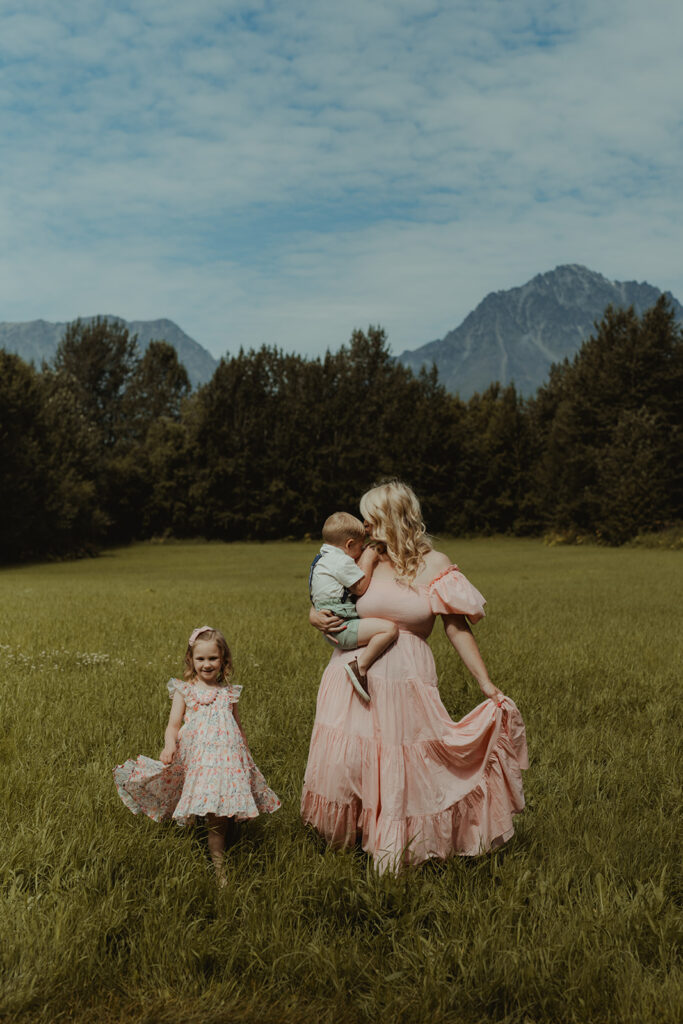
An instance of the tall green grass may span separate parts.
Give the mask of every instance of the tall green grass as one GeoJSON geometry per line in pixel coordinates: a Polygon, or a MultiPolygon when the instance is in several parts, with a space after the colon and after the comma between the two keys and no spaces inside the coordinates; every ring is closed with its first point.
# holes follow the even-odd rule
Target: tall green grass
{"type": "MultiPolygon", "coordinates": [[[[528,806],[509,845],[494,855],[435,863],[391,877],[375,875],[363,852],[332,853],[298,821],[298,804],[319,679],[330,650],[307,624],[307,570],[315,544],[176,544],[115,550],[96,560],[6,570],[0,574],[1,820],[0,1015],[4,1021],[155,1022],[447,1022],[671,1022],[680,1019],[680,967],[677,950],[679,768],[681,643],[675,627],[683,597],[679,554],[659,550],[547,547],[532,541],[480,540],[442,544],[489,599],[489,616],[475,629],[493,679],[518,702],[526,721],[532,764],[525,778],[528,806]],[[256,761],[284,803],[278,814],[240,827],[230,837],[227,890],[216,890],[201,828],[184,830],[133,817],[116,797],[111,766],[137,753],[158,754],[168,713],[165,680],[180,670],[186,639],[192,627],[207,623],[225,630],[233,649],[237,680],[244,685],[240,712],[256,761]]],[[[433,642],[446,707],[457,718],[478,703],[478,692],[436,626],[433,642]]]]}

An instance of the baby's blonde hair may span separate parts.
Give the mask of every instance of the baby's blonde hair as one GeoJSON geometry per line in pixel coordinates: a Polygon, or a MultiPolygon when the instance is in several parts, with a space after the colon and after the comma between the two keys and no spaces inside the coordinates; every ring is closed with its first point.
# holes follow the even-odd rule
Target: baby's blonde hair
{"type": "Polygon", "coordinates": [[[184,661],[184,681],[189,682],[194,682],[196,678],[193,661],[193,646],[199,641],[215,641],[218,646],[221,656],[221,666],[218,678],[219,682],[228,681],[233,671],[232,655],[224,635],[218,630],[211,628],[206,628],[197,635],[193,643],[188,643],[184,661]]]}
{"type": "Polygon", "coordinates": [[[325,522],[322,529],[322,538],[324,542],[336,546],[343,546],[348,539],[361,540],[365,538],[365,529],[363,523],[356,517],[346,512],[340,511],[332,514],[325,522]]]}
{"type": "Polygon", "coordinates": [[[411,488],[399,480],[393,479],[373,487],[363,495],[360,502],[361,513],[370,526],[373,539],[384,543],[388,554],[396,570],[397,577],[409,583],[413,581],[418,572],[424,555],[432,549],[432,543],[426,532],[419,501],[411,488]]]}

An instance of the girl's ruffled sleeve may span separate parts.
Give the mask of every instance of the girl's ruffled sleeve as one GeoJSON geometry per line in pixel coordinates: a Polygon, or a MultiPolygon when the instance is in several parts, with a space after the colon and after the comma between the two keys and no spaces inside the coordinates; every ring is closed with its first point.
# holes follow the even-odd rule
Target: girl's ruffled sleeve
{"type": "Polygon", "coordinates": [[[231,704],[236,704],[240,697],[243,687],[240,685],[230,683],[228,686],[228,699],[231,704]]]}
{"type": "Polygon", "coordinates": [[[172,700],[177,689],[185,696],[186,694],[186,684],[180,680],[175,678],[170,678],[167,683],[167,687],[170,699],[172,700]]]}
{"type": "Polygon", "coordinates": [[[486,602],[482,594],[476,589],[456,566],[452,565],[429,584],[429,595],[431,611],[437,614],[464,614],[473,624],[485,616],[484,606],[486,602]]]}

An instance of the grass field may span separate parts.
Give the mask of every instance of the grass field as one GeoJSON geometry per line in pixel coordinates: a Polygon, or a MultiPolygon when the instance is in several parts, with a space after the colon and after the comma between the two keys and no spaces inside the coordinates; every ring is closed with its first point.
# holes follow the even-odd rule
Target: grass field
{"type": "MultiPolygon", "coordinates": [[[[476,540],[441,544],[488,598],[488,617],[475,630],[493,679],[516,700],[526,720],[532,766],[525,777],[528,806],[508,847],[492,856],[430,864],[395,877],[376,877],[362,852],[332,853],[298,821],[298,806],[318,683],[329,649],[307,624],[307,566],[317,547],[312,543],[139,545],[87,561],[9,569],[0,573],[1,814],[0,1017],[3,1021],[156,1022],[380,1022],[474,1024],[481,1022],[672,1022],[680,1020],[680,964],[677,954],[680,802],[681,668],[680,610],[683,600],[681,554],[646,549],[548,548],[534,541],[476,540]],[[225,630],[234,651],[242,719],[255,759],[284,803],[277,815],[242,826],[233,836],[228,859],[229,889],[217,891],[200,829],[184,830],[133,817],[117,798],[111,766],[141,752],[158,756],[168,712],[165,679],[179,673],[188,632],[205,621],[225,630]]],[[[437,627],[433,640],[446,708],[456,719],[478,702],[478,693],[437,627]]]]}

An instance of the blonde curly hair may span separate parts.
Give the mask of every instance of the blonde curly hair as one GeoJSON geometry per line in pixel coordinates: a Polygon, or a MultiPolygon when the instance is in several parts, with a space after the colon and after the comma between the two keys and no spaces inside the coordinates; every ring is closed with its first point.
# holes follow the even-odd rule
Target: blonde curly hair
{"type": "Polygon", "coordinates": [[[386,545],[387,552],[395,568],[398,579],[411,584],[419,570],[424,555],[432,549],[431,540],[427,534],[419,501],[411,488],[398,479],[393,479],[375,486],[363,495],[360,502],[360,508],[363,518],[370,526],[373,539],[386,545]]]}

